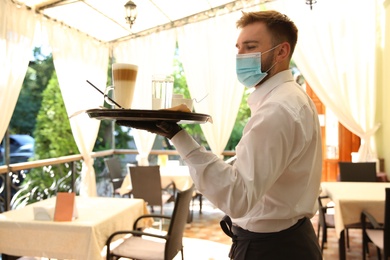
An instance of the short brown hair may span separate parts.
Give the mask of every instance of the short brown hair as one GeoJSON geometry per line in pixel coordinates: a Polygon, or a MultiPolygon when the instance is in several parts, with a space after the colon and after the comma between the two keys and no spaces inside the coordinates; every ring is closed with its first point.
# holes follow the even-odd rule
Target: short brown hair
{"type": "Polygon", "coordinates": [[[285,41],[289,43],[291,48],[291,57],[293,53],[297,42],[298,34],[298,30],[294,23],[285,15],[273,10],[268,11],[250,12],[244,12],[241,18],[236,22],[237,28],[242,28],[248,25],[256,22],[260,22],[264,23],[267,27],[272,36],[272,43],[275,45],[279,44],[285,41]]]}

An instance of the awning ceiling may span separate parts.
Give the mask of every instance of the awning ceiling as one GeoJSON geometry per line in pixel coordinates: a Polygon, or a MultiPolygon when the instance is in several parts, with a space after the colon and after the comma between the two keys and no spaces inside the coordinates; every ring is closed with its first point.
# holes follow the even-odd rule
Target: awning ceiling
{"type": "Polygon", "coordinates": [[[51,19],[58,21],[87,34],[92,37],[104,42],[115,41],[119,39],[137,36],[156,30],[160,30],[171,26],[175,26],[196,20],[203,19],[222,12],[226,13],[235,10],[261,3],[267,1],[257,0],[240,0],[236,1],[226,0],[132,0],[137,6],[138,15],[135,22],[131,30],[125,19],[125,10],[124,6],[128,0],[20,0],[14,2],[23,4],[43,14],[51,19]]]}

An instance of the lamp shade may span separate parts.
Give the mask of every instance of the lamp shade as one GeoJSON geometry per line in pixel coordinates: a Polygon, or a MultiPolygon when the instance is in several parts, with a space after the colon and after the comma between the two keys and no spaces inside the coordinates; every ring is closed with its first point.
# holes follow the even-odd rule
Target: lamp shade
{"type": "Polygon", "coordinates": [[[132,1],[130,0],[124,5],[125,9],[125,18],[128,24],[129,23],[130,25],[130,29],[133,24],[137,16],[137,8],[136,4],[132,1]]]}

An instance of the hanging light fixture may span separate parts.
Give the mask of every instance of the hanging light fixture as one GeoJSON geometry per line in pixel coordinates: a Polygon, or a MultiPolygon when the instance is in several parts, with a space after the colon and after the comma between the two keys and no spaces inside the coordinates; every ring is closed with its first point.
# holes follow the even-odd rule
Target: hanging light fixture
{"type": "Polygon", "coordinates": [[[315,0],[306,0],[306,4],[309,5],[310,5],[310,9],[312,10],[312,5],[318,2],[315,0]]]}
{"type": "Polygon", "coordinates": [[[136,7],[137,7],[135,3],[134,2],[130,0],[124,5],[125,9],[125,18],[128,24],[129,22],[131,30],[132,26],[134,23],[137,16],[137,11],[136,7]]]}

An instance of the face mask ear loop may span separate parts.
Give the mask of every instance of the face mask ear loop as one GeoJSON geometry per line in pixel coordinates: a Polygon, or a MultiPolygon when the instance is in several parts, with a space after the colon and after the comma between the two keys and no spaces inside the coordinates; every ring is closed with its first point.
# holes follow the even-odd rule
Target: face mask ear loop
{"type": "Polygon", "coordinates": [[[264,73],[268,73],[278,62],[276,62],[264,73]]]}
{"type": "MultiPolygon", "coordinates": [[[[279,44],[274,47],[273,47],[267,51],[261,53],[263,56],[263,54],[271,51],[275,49],[280,45],[282,44],[280,42],[279,44]]],[[[279,62],[275,62],[271,67],[272,68],[270,68],[266,71],[263,73],[267,73],[279,62]]],[[[261,57],[260,58],[261,60],[261,57]]]]}
{"type": "MultiPolygon", "coordinates": [[[[275,49],[276,48],[282,44],[279,44],[275,46],[274,47],[267,51],[262,53],[263,54],[271,51],[275,49]]],[[[279,62],[275,62],[267,71],[264,72],[267,73],[279,62]]]]}
{"type": "Polygon", "coordinates": [[[279,44],[275,46],[268,50],[264,52],[261,53],[263,54],[267,53],[273,50],[282,44],[279,44]]]}

